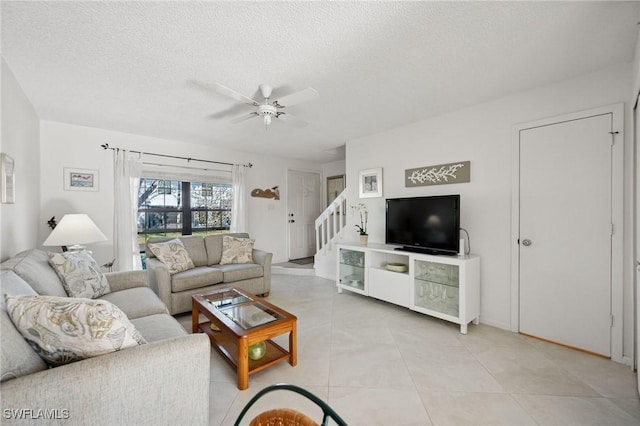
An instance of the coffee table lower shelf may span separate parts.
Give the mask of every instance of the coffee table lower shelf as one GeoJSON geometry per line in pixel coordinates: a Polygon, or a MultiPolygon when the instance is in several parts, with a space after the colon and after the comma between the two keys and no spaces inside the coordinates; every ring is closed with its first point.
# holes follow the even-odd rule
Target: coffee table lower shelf
{"type": "MultiPolygon", "coordinates": [[[[231,366],[235,368],[239,375],[242,373],[238,370],[238,338],[222,331],[215,331],[210,328],[212,322],[208,321],[199,324],[200,331],[208,335],[214,348],[218,351],[231,366]]],[[[259,360],[254,360],[248,359],[248,375],[258,372],[280,362],[290,359],[290,353],[282,347],[271,340],[265,340],[267,349],[264,357],[259,360]]]]}
{"type": "Polygon", "coordinates": [[[285,360],[295,367],[297,363],[297,320],[296,316],[256,296],[241,289],[225,288],[206,294],[196,294],[192,296],[192,333],[201,332],[207,334],[213,346],[236,371],[239,390],[247,389],[249,385],[249,376],[285,360]],[[265,341],[266,349],[264,356],[258,360],[250,360],[249,355],[249,346],[265,341]],[[288,333],[288,350],[277,344],[272,339],[288,333]]]}

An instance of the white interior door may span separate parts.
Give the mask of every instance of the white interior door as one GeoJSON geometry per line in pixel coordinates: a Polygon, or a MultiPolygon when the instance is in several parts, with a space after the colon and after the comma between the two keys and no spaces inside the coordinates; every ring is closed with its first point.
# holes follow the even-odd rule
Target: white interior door
{"type": "Polygon", "coordinates": [[[315,220],[321,212],[320,174],[316,172],[309,172],[288,170],[288,178],[287,195],[289,239],[289,259],[298,259],[313,256],[315,252],[315,220]]]}
{"type": "MultiPolygon", "coordinates": [[[[634,218],[635,240],[635,263],[634,286],[636,299],[634,312],[635,318],[635,330],[636,350],[634,358],[634,363],[633,367],[637,370],[638,366],[638,357],[640,353],[640,316],[637,309],[640,305],[640,291],[637,289],[640,284],[640,173],[638,169],[640,166],[640,109],[640,94],[636,98],[636,105],[633,112],[633,121],[634,133],[633,142],[635,154],[634,165],[635,198],[634,209],[635,213],[634,218]]],[[[638,375],[638,389],[640,393],[640,375],[638,375]]]]}
{"type": "Polygon", "coordinates": [[[611,304],[612,172],[611,168],[612,114],[608,113],[520,131],[520,147],[519,314],[519,331],[524,333],[607,356],[611,356],[611,304]]]}

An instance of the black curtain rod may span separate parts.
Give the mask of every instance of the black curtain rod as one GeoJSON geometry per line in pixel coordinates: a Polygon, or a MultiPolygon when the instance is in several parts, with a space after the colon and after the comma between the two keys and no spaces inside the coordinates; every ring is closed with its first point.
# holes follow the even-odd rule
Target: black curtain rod
{"type": "MultiPolygon", "coordinates": [[[[235,165],[241,165],[250,168],[254,165],[252,163],[242,164],[238,164],[208,160],[194,159],[195,158],[177,156],[144,152],[132,150],[128,150],[129,152],[161,157],[179,159],[183,160],[187,160],[188,162],[195,161],[209,163],[228,165],[232,166],[235,165]]],[[[100,145],[103,149],[108,150],[106,149],[115,150],[119,150],[119,148],[110,147],[108,143],[100,145]]]]}

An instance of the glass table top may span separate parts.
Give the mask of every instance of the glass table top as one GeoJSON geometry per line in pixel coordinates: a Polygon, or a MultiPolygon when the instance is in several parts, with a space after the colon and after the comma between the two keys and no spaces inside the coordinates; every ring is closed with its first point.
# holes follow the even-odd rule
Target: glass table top
{"type": "Polygon", "coordinates": [[[238,305],[253,300],[249,298],[232,289],[220,292],[207,295],[204,296],[205,299],[216,308],[221,309],[229,307],[238,305]]]}
{"type": "Polygon", "coordinates": [[[285,317],[252,299],[243,295],[232,289],[227,291],[206,295],[205,298],[213,307],[244,329],[248,330],[285,317]]]}

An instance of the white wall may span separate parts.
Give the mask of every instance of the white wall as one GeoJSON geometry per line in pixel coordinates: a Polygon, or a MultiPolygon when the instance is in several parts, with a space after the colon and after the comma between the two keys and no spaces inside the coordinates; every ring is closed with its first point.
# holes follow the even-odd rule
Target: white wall
{"type": "MultiPolygon", "coordinates": [[[[511,205],[511,130],[515,124],[616,103],[628,101],[632,83],[632,64],[622,64],[599,72],[550,85],[432,118],[386,132],[347,142],[347,195],[352,202],[358,200],[357,178],[359,170],[379,167],[383,167],[383,198],[361,200],[369,206],[369,242],[384,242],[384,198],[461,193],[461,226],[470,232],[472,252],[482,258],[481,293],[481,322],[506,329],[510,329],[511,205]],[[471,183],[414,188],[404,188],[404,169],[467,160],[471,161],[471,183]]],[[[630,275],[625,274],[625,324],[633,324],[632,286],[630,275]]],[[[632,327],[625,328],[624,351],[626,355],[632,353],[633,337],[632,327]]],[[[631,183],[632,163],[625,158],[625,183],[631,183]]],[[[630,257],[625,254],[625,270],[631,270],[630,257]]],[[[353,229],[354,218],[349,214],[347,229],[353,229]]],[[[625,218],[630,216],[629,202],[625,202],[625,218]]],[[[625,241],[625,250],[631,249],[631,241],[625,241]]],[[[625,198],[631,193],[625,184],[625,198]]],[[[628,146],[630,132],[626,131],[625,135],[628,146]]],[[[356,239],[355,231],[349,237],[356,239]]]]}
{"type": "Polygon", "coordinates": [[[1,67],[1,128],[0,151],[7,154],[14,159],[16,183],[16,193],[15,204],[0,204],[0,261],[5,260],[21,251],[35,247],[38,235],[40,190],[39,119],[32,105],[25,95],[3,57],[1,67]]]}
{"type": "Polygon", "coordinates": [[[199,145],[56,122],[42,121],[40,129],[41,139],[41,216],[46,219],[39,224],[38,245],[50,234],[45,220],[55,215],[58,220],[66,213],[86,212],[107,236],[109,241],[90,246],[99,264],[113,259],[113,154],[111,150],[103,150],[100,145],[106,143],[113,147],[149,152],[234,163],[253,163],[253,167],[246,170],[247,193],[256,188],[270,188],[276,185],[280,186],[281,199],[277,201],[270,199],[248,197],[248,231],[256,241],[256,247],[274,253],[274,262],[285,261],[287,256],[286,225],[286,168],[292,167],[310,170],[321,171],[321,166],[317,164],[219,149],[212,146],[199,145]],[[63,167],[99,170],[100,192],[63,191],[63,167]]]}
{"type": "MultiPolygon", "coordinates": [[[[639,123],[633,118],[639,114],[631,112],[630,119],[633,129],[633,151],[635,176],[634,181],[635,187],[633,191],[635,199],[634,205],[635,213],[633,218],[634,228],[635,245],[634,260],[638,262],[634,274],[634,283],[636,290],[636,299],[635,297],[636,309],[640,304],[640,294],[637,290],[639,282],[640,272],[640,174],[638,170],[640,166],[640,132],[639,123]]],[[[634,106],[640,92],[640,32],[636,40],[636,47],[633,64],[633,88],[630,97],[630,107],[634,106]]],[[[635,331],[636,341],[636,353],[634,365],[637,369],[640,352],[640,316],[636,315],[635,331]]],[[[640,376],[638,376],[638,388],[640,392],[640,376]]]]}

